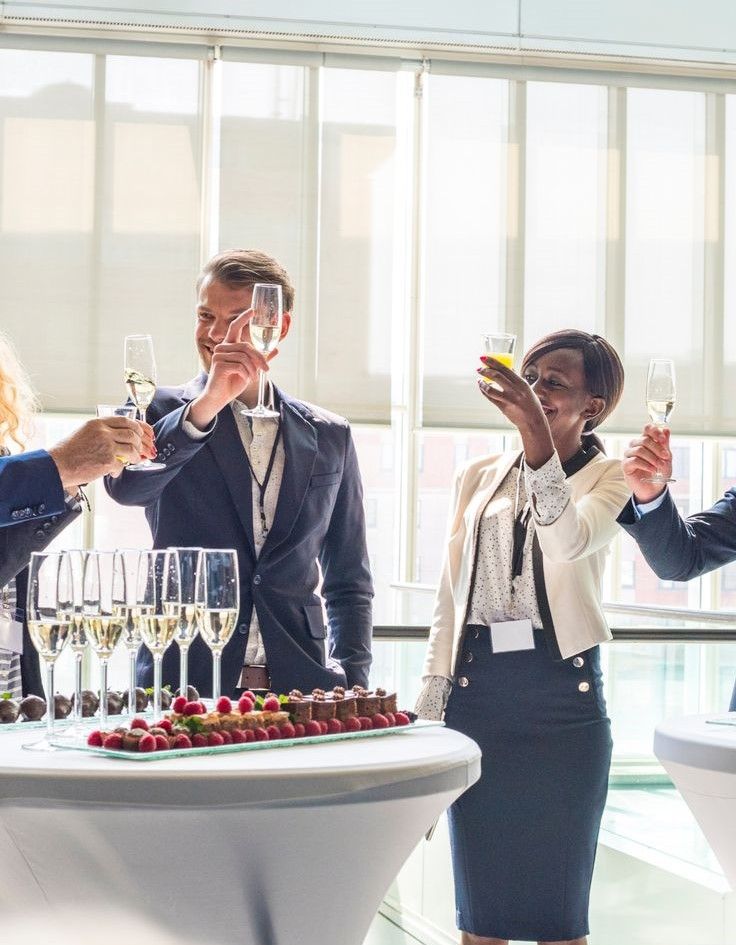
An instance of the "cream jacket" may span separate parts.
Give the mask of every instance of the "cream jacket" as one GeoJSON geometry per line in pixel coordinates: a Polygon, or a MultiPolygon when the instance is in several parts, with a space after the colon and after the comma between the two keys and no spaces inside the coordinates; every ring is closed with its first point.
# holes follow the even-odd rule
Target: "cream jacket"
{"type": "MultiPolygon", "coordinates": [[[[554,634],[563,659],[612,638],[601,607],[601,581],[610,543],[618,531],[616,519],[629,497],[619,461],[599,454],[566,480],[570,493],[570,500],[562,513],[553,523],[543,526],[535,518],[535,530],[543,581],[535,579],[544,627],[554,634]],[[544,587],[548,606],[544,607],[544,587]]],[[[516,452],[476,460],[460,469],[455,478],[445,557],[438,589],[423,674],[453,678],[469,607],[476,556],[479,522],[500,484],[520,456],[516,452]]]]}

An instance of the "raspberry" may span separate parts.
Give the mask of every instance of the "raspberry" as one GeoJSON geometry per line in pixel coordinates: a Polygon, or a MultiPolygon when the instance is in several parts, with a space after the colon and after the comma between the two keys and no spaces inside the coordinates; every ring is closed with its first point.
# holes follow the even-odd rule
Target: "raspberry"
{"type": "Polygon", "coordinates": [[[280,727],[281,737],[285,739],[290,739],[296,737],[295,727],[291,722],[285,722],[280,727]]]}
{"type": "Polygon", "coordinates": [[[207,738],[207,742],[209,746],[220,746],[224,744],[224,740],[220,732],[208,732],[207,738]]]}
{"type": "Polygon", "coordinates": [[[269,740],[276,740],[281,739],[282,735],[280,729],[275,725],[269,725],[266,730],[268,735],[269,740]]]}
{"type": "Polygon", "coordinates": [[[202,747],[206,747],[208,743],[207,738],[203,733],[196,733],[191,737],[192,746],[198,748],[202,747]]]}
{"type": "Polygon", "coordinates": [[[186,703],[183,710],[183,715],[188,716],[203,714],[204,712],[201,703],[192,701],[186,703]]]}
{"type": "Polygon", "coordinates": [[[138,752],[149,753],[156,750],[156,738],[148,732],[138,740],[138,752]]]}
{"type": "Polygon", "coordinates": [[[294,723],[295,735],[296,738],[300,738],[304,737],[306,733],[305,730],[305,725],[302,723],[294,723]]]}
{"type": "Polygon", "coordinates": [[[87,739],[87,745],[94,747],[103,747],[103,737],[102,732],[98,730],[93,730],[89,735],[87,739]]]}
{"type": "Polygon", "coordinates": [[[223,730],[220,734],[224,744],[233,744],[233,738],[231,732],[223,730]]]}
{"type": "Polygon", "coordinates": [[[136,716],[130,724],[130,729],[141,729],[148,732],[149,726],[145,719],[136,716]]]}
{"type": "Polygon", "coordinates": [[[256,740],[255,734],[253,730],[248,729],[244,731],[245,738],[245,742],[248,743],[252,742],[256,740]]]}
{"type": "Polygon", "coordinates": [[[233,729],[230,734],[232,744],[241,744],[246,742],[245,731],[238,729],[233,729]]]}
{"type": "Polygon", "coordinates": [[[255,741],[265,741],[269,739],[268,733],[265,728],[260,727],[256,727],[253,731],[255,741]]]}
{"type": "Polygon", "coordinates": [[[238,709],[241,714],[245,714],[249,712],[253,711],[254,706],[254,702],[250,700],[247,696],[243,695],[238,702],[238,709]]]}
{"type": "Polygon", "coordinates": [[[389,723],[389,727],[393,727],[396,725],[396,721],[394,713],[388,712],[385,715],[389,723]]]}
{"type": "Polygon", "coordinates": [[[321,734],[324,734],[323,735],[328,733],[328,725],[327,721],[323,720],[320,720],[319,723],[321,730],[321,734]]]}
{"type": "Polygon", "coordinates": [[[159,734],[155,735],[156,751],[169,750],[169,742],[167,736],[159,734]]]}
{"type": "Polygon", "coordinates": [[[105,737],[101,744],[105,749],[120,750],[122,747],[122,737],[120,733],[114,732],[105,737]]]}
{"type": "Polygon", "coordinates": [[[174,742],[174,749],[188,749],[193,747],[193,743],[188,735],[183,733],[180,733],[175,737],[174,742]]]}
{"type": "Polygon", "coordinates": [[[178,714],[182,714],[184,708],[187,704],[187,700],[185,696],[182,695],[175,698],[172,703],[172,711],[178,714]]]}
{"type": "Polygon", "coordinates": [[[322,730],[321,726],[319,722],[315,720],[309,720],[305,725],[305,732],[306,736],[313,737],[322,734],[322,730]]]}
{"type": "Polygon", "coordinates": [[[396,712],[395,715],[395,721],[397,726],[404,726],[410,724],[410,720],[406,714],[402,712],[396,712]]]}
{"type": "Polygon", "coordinates": [[[277,696],[271,696],[264,700],[263,707],[263,711],[270,712],[280,711],[280,704],[277,696]]]}
{"type": "Polygon", "coordinates": [[[361,724],[357,716],[351,716],[344,720],[345,730],[349,732],[361,731],[361,724]]]}
{"type": "Polygon", "coordinates": [[[230,699],[226,696],[222,696],[217,702],[215,707],[217,712],[224,714],[229,714],[232,710],[232,703],[230,699]]]}
{"type": "Polygon", "coordinates": [[[389,727],[389,721],[386,715],[379,713],[377,713],[372,716],[372,725],[374,729],[384,729],[389,727]]]}
{"type": "Polygon", "coordinates": [[[327,720],[327,734],[339,734],[343,732],[344,728],[342,722],[338,719],[335,718],[327,720]]]}
{"type": "Polygon", "coordinates": [[[165,718],[157,723],[156,727],[163,729],[168,733],[171,733],[172,728],[172,724],[170,720],[165,718]]]}
{"type": "Polygon", "coordinates": [[[360,726],[361,730],[371,730],[373,726],[371,718],[367,717],[359,717],[360,726]]]}
{"type": "Polygon", "coordinates": [[[241,698],[245,697],[249,699],[255,705],[256,698],[255,694],[251,690],[247,690],[241,694],[241,698]]]}

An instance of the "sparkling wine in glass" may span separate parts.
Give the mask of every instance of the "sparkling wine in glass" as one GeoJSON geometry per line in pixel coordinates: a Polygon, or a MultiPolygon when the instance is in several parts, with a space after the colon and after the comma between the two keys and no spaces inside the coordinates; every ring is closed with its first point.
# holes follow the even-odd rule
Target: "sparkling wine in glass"
{"type": "Polygon", "coordinates": [[[120,638],[128,616],[125,575],[121,555],[112,551],[89,551],[85,562],[83,592],[83,619],[86,633],[91,647],[97,656],[100,668],[100,727],[103,731],[107,725],[107,702],[108,690],[107,681],[108,663],[120,638]]]}
{"type": "MultiPolygon", "coordinates": [[[[256,283],[253,288],[251,307],[252,315],[248,323],[252,345],[266,358],[278,345],[281,335],[283,308],[281,285],[256,283]]],[[[258,401],[256,407],[240,411],[247,416],[271,419],[277,419],[280,413],[265,406],[265,373],[259,370],[258,401]]]]}
{"type": "Polygon", "coordinates": [[[197,577],[197,591],[196,596],[201,636],[212,652],[213,660],[213,673],[212,697],[215,704],[221,695],[221,658],[223,650],[232,636],[237,622],[240,606],[240,590],[237,552],[229,549],[205,549],[200,556],[197,577]]]}
{"type": "Polygon", "coordinates": [[[125,589],[127,605],[127,618],[123,626],[121,637],[122,643],[128,654],[128,713],[132,716],[137,715],[136,692],[137,683],[136,676],[136,659],[142,641],[141,632],[141,626],[143,615],[143,609],[137,603],[136,595],[140,550],[136,549],[120,549],[118,552],[122,560],[122,565],[125,575],[125,589]]]}
{"type": "Polygon", "coordinates": [[[72,720],[74,725],[63,734],[75,737],[81,730],[83,721],[82,706],[82,681],[84,653],[88,645],[83,618],[83,585],[84,569],[87,552],[81,549],[71,549],[63,553],[67,556],[71,573],[73,608],[71,616],[71,625],[68,645],[74,653],[75,667],[75,681],[73,715],[72,720]]]}
{"type": "MultiPolygon", "coordinates": [[[[651,421],[660,426],[668,425],[669,418],[675,403],[676,391],[674,361],[667,359],[652,359],[649,364],[646,389],[646,398],[647,410],[651,421]]],[[[644,479],[644,481],[663,485],[677,480],[668,478],[658,470],[653,476],[644,479]]]]}
{"type": "Polygon", "coordinates": [[[180,569],[181,587],[181,603],[180,618],[175,637],[180,653],[179,692],[186,696],[188,685],[188,654],[191,644],[199,629],[196,605],[196,581],[200,555],[203,549],[198,547],[179,547],[170,549],[178,553],[180,569]]]}
{"type": "MultiPolygon", "coordinates": [[[[126,386],[138,413],[138,419],[145,422],[147,409],[153,399],[156,390],[157,374],[152,338],[150,335],[134,334],[125,337],[124,350],[124,374],[126,386]]],[[[164,464],[145,459],[140,462],[127,466],[127,470],[155,470],[164,468],[164,464]]]]}
{"type": "Polygon", "coordinates": [[[180,621],[181,605],[181,589],[179,559],[175,549],[144,551],[140,553],[136,599],[136,606],[142,608],[141,631],[143,641],[152,653],[154,666],[153,709],[155,721],[161,717],[162,663],[164,654],[174,639],[180,621]]]}
{"type": "Polygon", "coordinates": [[[68,558],[61,553],[46,552],[30,555],[27,604],[27,619],[29,634],[34,646],[45,665],[46,675],[46,736],[39,741],[22,746],[30,750],[53,751],[55,709],[54,700],[54,666],[71,633],[73,608],[73,596],[71,572],[68,558]]]}

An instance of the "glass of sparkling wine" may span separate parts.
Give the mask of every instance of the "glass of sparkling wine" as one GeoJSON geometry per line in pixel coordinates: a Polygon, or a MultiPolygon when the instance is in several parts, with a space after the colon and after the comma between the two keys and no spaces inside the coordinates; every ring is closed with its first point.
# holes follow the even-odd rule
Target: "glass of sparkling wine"
{"type": "Polygon", "coordinates": [[[82,689],[83,657],[88,644],[83,619],[83,585],[84,569],[87,552],[80,549],[70,549],[64,553],[68,559],[71,573],[73,608],[69,640],[69,645],[74,654],[75,662],[75,681],[73,715],[73,726],[63,734],[73,737],[78,734],[81,728],[83,719],[82,710],[82,689]]]}
{"type": "MultiPolygon", "coordinates": [[[[124,371],[125,383],[138,413],[138,419],[145,422],[147,409],[153,399],[156,389],[157,373],[152,339],[150,335],[134,334],[125,337],[124,348],[124,371]]],[[[150,471],[164,468],[164,464],[145,459],[140,462],[126,466],[128,470],[143,470],[150,471]]]]}
{"type": "MultiPolygon", "coordinates": [[[[674,361],[667,359],[651,359],[649,365],[646,389],[646,395],[647,411],[652,422],[660,426],[668,425],[670,415],[675,403],[676,391],[674,361]]],[[[657,484],[664,484],[677,481],[665,476],[659,469],[654,475],[643,480],[649,482],[657,484]]]]}
{"type": "MultiPolygon", "coordinates": [[[[252,345],[266,357],[276,348],[280,340],[283,314],[282,289],[281,285],[256,283],[253,288],[251,307],[252,315],[248,323],[252,345]]],[[[265,418],[279,418],[279,413],[264,406],[265,392],[265,373],[259,370],[258,402],[256,407],[240,411],[247,416],[265,418]]]]}
{"type": "Polygon", "coordinates": [[[54,698],[54,665],[69,637],[72,625],[73,597],[71,570],[68,557],[59,552],[31,553],[29,568],[27,607],[27,621],[30,636],[34,646],[45,665],[46,673],[45,687],[46,691],[46,736],[39,741],[22,746],[30,750],[53,751],[55,709],[54,698]]]}
{"type": "Polygon", "coordinates": [[[85,563],[83,589],[83,620],[86,633],[92,649],[97,655],[100,668],[100,687],[99,696],[100,727],[103,731],[107,725],[107,700],[108,692],[107,679],[108,663],[120,638],[128,616],[125,575],[121,555],[115,551],[89,551],[85,563]]]}
{"type": "Polygon", "coordinates": [[[154,682],[153,705],[154,719],[160,719],[161,713],[162,664],[164,654],[172,642],[180,622],[181,602],[181,589],[179,559],[175,549],[144,551],[140,553],[136,599],[136,606],[141,608],[141,633],[143,641],[152,653],[154,666],[154,682]]]}
{"type": "Polygon", "coordinates": [[[196,608],[196,580],[200,555],[203,549],[198,547],[181,547],[169,549],[178,552],[180,569],[181,587],[181,602],[180,619],[176,631],[175,637],[180,653],[179,693],[186,696],[188,684],[188,654],[191,644],[199,629],[196,608]]]}
{"type": "Polygon", "coordinates": [[[235,629],[240,607],[240,591],[237,551],[224,549],[205,549],[200,556],[197,577],[197,609],[199,613],[200,633],[213,655],[213,674],[212,697],[215,704],[221,695],[221,655],[235,629]]]}
{"type": "Polygon", "coordinates": [[[128,688],[128,713],[132,716],[136,716],[138,709],[136,699],[136,659],[141,643],[141,633],[142,611],[137,604],[136,595],[140,550],[136,549],[120,549],[118,553],[121,557],[123,570],[125,574],[125,588],[127,605],[127,617],[122,630],[122,642],[128,654],[128,669],[129,673],[128,688]]]}

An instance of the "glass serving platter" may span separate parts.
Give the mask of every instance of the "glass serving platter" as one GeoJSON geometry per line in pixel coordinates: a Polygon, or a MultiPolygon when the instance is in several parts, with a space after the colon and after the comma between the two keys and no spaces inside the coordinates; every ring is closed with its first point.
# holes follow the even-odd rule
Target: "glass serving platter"
{"type": "Polygon", "coordinates": [[[732,726],[736,727],[736,712],[727,715],[705,720],[707,724],[725,726],[732,726]]]}
{"type": "Polygon", "coordinates": [[[144,753],[109,749],[90,746],[83,740],[73,741],[66,738],[53,737],[51,743],[58,748],[81,751],[112,758],[146,762],[200,755],[210,755],[283,748],[294,746],[357,739],[363,739],[410,732],[415,730],[444,726],[444,722],[419,719],[408,725],[354,732],[348,732],[278,740],[195,748],[175,749],[144,753]]]}

